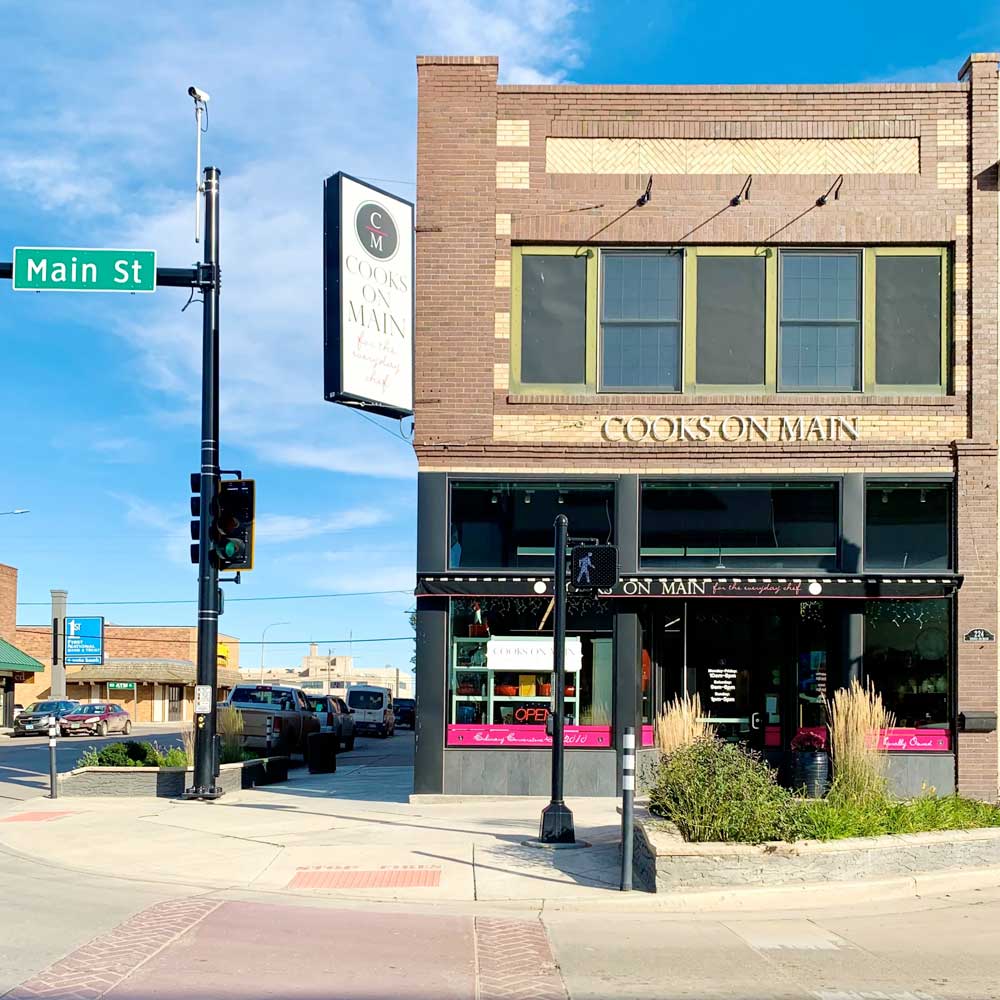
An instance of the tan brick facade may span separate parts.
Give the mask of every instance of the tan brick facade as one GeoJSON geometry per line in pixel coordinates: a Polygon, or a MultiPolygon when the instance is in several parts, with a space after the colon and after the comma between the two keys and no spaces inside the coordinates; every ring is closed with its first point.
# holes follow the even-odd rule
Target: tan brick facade
{"type": "MultiPolygon", "coordinates": [[[[958,605],[957,634],[978,626],[997,631],[997,107],[997,56],[973,56],[956,82],[814,86],[498,86],[495,58],[419,57],[415,446],[421,471],[780,473],[858,472],[954,475],[957,486],[957,569],[964,577],[958,605]],[[887,246],[924,244],[948,247],[952,266],[948,392],[939,396],[602,394],[571,396],[520,395],[510,391],[512,244],[613,245],[887,246]],[[608,440],[601,430],[608,417],[684,417],[736,415],[778,421],[784,416],[857,418],[857,437],[677,440],[608,440]],[[737,206],[729,204],[746,174],[753,174],[752,197],[737,206]],[[815,205],[842,173],[838,198],[815,205]],[[651,174],[653,198],[647,205],[635,206],[651,174]]],[[[997,710],[997,647],[959,643],[957,708],[997,710]]],[[[996,798],[998,765],[996,733],[958,734],[959,787],[969,794],[996,798]]]]}

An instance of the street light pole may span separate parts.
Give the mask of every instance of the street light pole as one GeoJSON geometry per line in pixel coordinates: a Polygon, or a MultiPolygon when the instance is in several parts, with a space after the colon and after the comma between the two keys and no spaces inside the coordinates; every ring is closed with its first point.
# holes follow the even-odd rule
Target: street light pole
{"type": "Polygon", "coordinates": [[[564,739],[565,679],[566,591],[566,553],[568,533],[568,518],[561,513],[554,520],[554,546],[553,683],[553,704],[551,797],[550,804],[542,811],[539,839],[544,844],[575,844],[575,832],[572,812],[564,801],[564,739]]]}
{"type": "Polygon", "coordinates": [[[287,621],[269,623],[262,631],[261,642],[260,669],[260,683],[263,683],[264,677],[264,641],[266,633],[270,628],[291,623],[287,621]]]}

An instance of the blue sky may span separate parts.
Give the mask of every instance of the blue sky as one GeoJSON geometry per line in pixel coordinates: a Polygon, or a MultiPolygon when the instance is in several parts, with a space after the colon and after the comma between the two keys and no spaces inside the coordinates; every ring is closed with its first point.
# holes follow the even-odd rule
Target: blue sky
{"type": "MultiPolygon", "coordinates": [[[[408,635],[415,543],[415,460],[392,421],[372,421],[322,401],[321,195],[323,178],[340,168],[413,198],[417,53],[499,53],[505,82],[726,83],[952,80],[968,52],[1000,49],[1000,9],[993,3],[845,2],[807,9],[799,3],[626,3],[511,0],[497,7],[474,0],[415,0],[377,4],[331,2],[126,5],[78,0],[32,5],[0,0],[0,58],[7,84],[0,92],[0,260],[17,244],[156,248],[161,266],[187,266],[199,258],[193,239],[194,119],[186,88],[194,82],[212,94],[204,160],[222,169],[222,461],[258,479],[258,563],[241,588],[229,587],[222,629],[244,639],[243,665],[258,663],[261,629],[274,621],[264,653],[270,666],[296,663],[310,639],[345,653],[349,634],[361,666],[408,666],[412,643],[361,643],[363,639],[408,635]],[[380,596],[270,601],[260,597],[396,590],[380,596]]],[[[193,624],[196,580],[187,555],[188,473],[197,467],[200,310],[181,311],[183,293],[165,288],[150,296],[17,295],[0,281],[0,510],[29,507],[32,514],[0,518],[0,561],[18,566],[22,602],[47,602],[49,587],[67,587],[75,611],[99,613],[120,624],[193,624]],[[189,603],[85,605],[90,601],[189,603]]],[[[18,611],[21,623],[45,621],[46,608],[25,603],[18,611]]]]}

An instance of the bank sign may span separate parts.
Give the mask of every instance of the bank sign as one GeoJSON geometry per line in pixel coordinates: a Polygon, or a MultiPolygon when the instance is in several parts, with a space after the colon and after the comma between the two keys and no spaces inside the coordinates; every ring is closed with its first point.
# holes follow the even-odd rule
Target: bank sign
{"type": "Polygon", "coordinates": [[[413,338],[414,292],[413,204],[340,172],[326,179],[324,197],[324,390],[326,400],[359,407],[394,418],[411,415],[413,407],[413,338]]]}
{"type": "Polygon", "coordinates": [[[64,664],[68,666],[77,665],[100,665],[104,663],[104,618],[99,616],[77,617],[64,618],[64,664]]]}

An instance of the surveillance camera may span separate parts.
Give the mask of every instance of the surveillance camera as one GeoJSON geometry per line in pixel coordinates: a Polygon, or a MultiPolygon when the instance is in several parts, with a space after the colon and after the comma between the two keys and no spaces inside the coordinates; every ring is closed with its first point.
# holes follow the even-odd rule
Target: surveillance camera
{"type": "Polygon", "coordinates": [[[208,93],[192,85],[188,89],[189,95],[194,99],[203,103],[207,103],[210,98],[208,93]]]}

